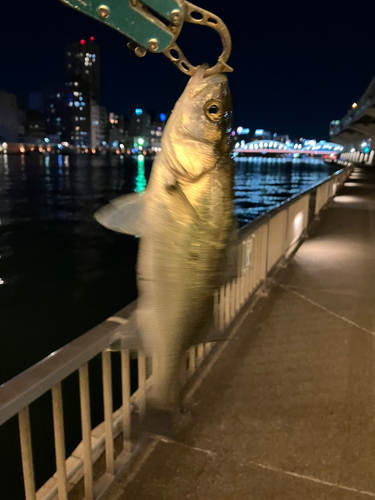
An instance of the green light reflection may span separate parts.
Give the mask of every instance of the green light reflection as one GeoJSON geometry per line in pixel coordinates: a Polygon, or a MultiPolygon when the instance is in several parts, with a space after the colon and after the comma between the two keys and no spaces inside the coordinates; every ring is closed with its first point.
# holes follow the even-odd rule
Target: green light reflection
{"type": "Polygon", "coordinates": [[[147,183],[145,176],[144,163],[144,155],[138,155],[138,159],[137,164],[138,162],[138,167],[137,174],[135,182],[136,186],[134,191],[140,193],[141,193],[145,190],[147,183]]]}

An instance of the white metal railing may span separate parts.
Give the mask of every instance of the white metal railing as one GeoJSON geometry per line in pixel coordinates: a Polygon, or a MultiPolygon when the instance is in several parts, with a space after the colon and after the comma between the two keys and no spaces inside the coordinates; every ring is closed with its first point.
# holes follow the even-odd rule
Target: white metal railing
{"type": "MultiPolygon", "coordinates": [[[[146,374],[146,358],[144,352],[138,350],[138,389],[131,396],[130,383],[130,349],[121,351],[121,384],[122,406],[113,413],[112,376],[112,353],[106,349],[115,328],[125,322],[136,306],[132,303],[107,320],[38,363],[0,387],[0,425],[18,414],[23,474],[26,500],[49,500],[55,498],[67,500],[68,493],[83,476],[85,500],[93,500],[109,486],[117,473],[129,459],[134,449],[130,443],[132,413],[136,408],[142,418],[145,412],[146,392],[152,384],[152,374],[146,374]],[[52,405],[56,467],[56,474],[37,491],[35,486],[29,406],[49,390],[52,394],[52,405]],[[65,457],[65,434],[61,383],[74,372],[78,372],[81,422],[81,442],[69,458],[65,457]],[[95,428],[91,428],[90,382],[88,364],[97,354],[101,354],[103,392],[104,422],[95,428]],[[94,484],[93,464],[105,452],[105,474],[94,484]],[[122,433],[123,444],[121,453],[115,454],[114,441],[122,433]]],[[[302,240],[311,219],[309,211],[313,202],[315,217],[335,195],[337,187],[343,184],[350,174],[352,166],[340,161],[344,168],[312,188],[288,200],[239,230],[238,257],[238,277],[224,285],[215,293],[213,319],[221,332],[226,331],[241,309],[255,292],[264,290],[269,275],[282,260],[288,257],[302,240]]],[[[181,380],[182,386],[191,378],[211,349],[213,344],[206,342],[189,349],[184,357],[181,370],[181,380]]]]}
{"type": "Polygon", "coordinates": [[[375,151],[371,150],[369,153],[365,153],[365,154],[358,151],[345,152],[341,154],[340,158],[345,161],[347,161],[355,163],[364,163],[367,165],[373,165],[375,151]]]}

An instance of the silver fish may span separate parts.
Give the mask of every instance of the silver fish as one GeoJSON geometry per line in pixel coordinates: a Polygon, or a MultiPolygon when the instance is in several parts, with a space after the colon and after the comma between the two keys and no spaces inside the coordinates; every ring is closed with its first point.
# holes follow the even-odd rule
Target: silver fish
{"type": "Polygon", "coordinates": [[[147,188],[142,194],[135,193],[118,198],[95,213],[96,220],[106,227],[119,232],[140,236],[137,273],[139,296],[132,328],[136,322],[146,352],[153,357],[153,382],[148,404],[162,410],[174,411],[179,402],[179,385],[181,357],[184,351],[196,342],[212,320],[213,293],[220,284],[225,262],[225,251],[232,225],[233,179],[234,170],[230,144],[232,105],[226,75],[220,74],[204,77],[206,66],[201,66],[195,75],[191,78],[177,103],[166,125],[162,138],[162,152],[156,156],[147,188]]]}

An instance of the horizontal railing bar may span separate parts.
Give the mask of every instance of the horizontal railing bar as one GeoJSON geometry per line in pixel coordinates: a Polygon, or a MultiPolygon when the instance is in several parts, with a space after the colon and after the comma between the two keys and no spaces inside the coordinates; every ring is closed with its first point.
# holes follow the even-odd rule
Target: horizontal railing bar
{"type": "MultiPolygon", "coordinates": [[[[23,408],[28,405],[71,374],[81,366],[103,351],[108,345],[111,337],[118,324],[111,321],[104,321],[68,344],[53,353],[12,379],[0,386],[0,426],[15,415],[23,408]]],[[[136,302],[132,302],[113,316],[125,318],[136,308],[136,302]]]]}

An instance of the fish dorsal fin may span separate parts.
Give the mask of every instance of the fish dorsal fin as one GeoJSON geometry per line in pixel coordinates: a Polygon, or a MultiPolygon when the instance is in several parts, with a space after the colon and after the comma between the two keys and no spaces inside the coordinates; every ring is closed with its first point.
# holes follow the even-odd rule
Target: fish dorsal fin
{"type": "Polygon", "coordinates": [[[104,206],[94,213],[94,217],[100,224],[109,229],[118,232],[131,235],[142,236],[144,232],[144,227],[143,216],[145,205],[145,198],[148,197],[144,194],[134,193],[122,196],[110,201],[110,203],[104,206]]]}

